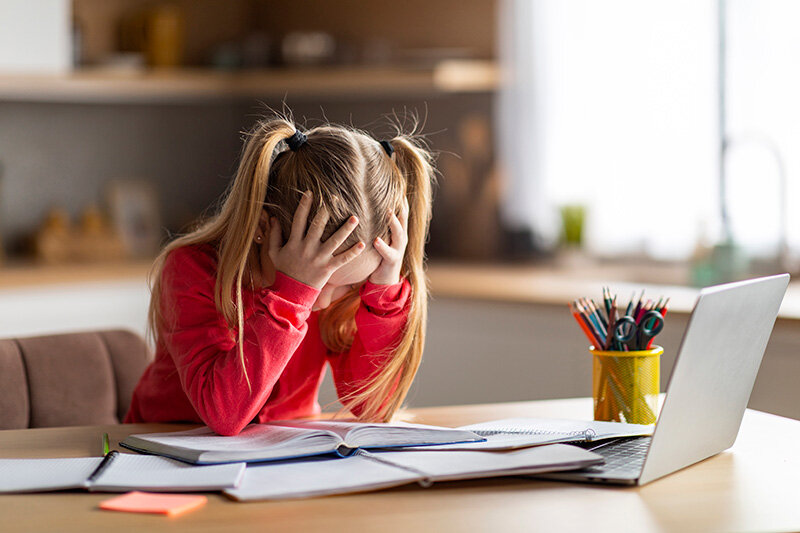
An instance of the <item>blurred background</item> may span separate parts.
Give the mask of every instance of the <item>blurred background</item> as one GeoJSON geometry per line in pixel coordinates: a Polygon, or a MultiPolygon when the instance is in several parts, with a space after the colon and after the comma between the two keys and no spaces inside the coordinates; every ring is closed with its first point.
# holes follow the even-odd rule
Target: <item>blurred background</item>
{"type": "MultiPolygon", "coordinates": [[[[297,122],[309,128],[326,121],[348,123],[381,137],[391,132],[387,116],[411,126],[416,116],[438,157],[439,176],[429,247],[432,302],[426,358],[409,404],[418,406],[590,395],[591,365],[585,343],[565,304],[578,296],[598,297],[606,285],[626,301],[633,290],[673,299],[663,338],[662,387],[666,382],[699,286],[800,269],[800,167],[800,33],[800,4],[789,0],[686,0],[670,2],[623,0],[370,0],[279,2],[271,0],[1,0],[0,19],[0,336],[13,336],[122,326],[144,334],[149,264],[161,245],[215,205],[235,172],[243,133],[268,109],[291,109],[297,122]]],[[[750,406],[800,419],[800,395],[792,386],[800,371],[800,290],[793,282],[784,304],[750,406]]],[[[333,398],[328,384],[321,401],[333,398]]]]}

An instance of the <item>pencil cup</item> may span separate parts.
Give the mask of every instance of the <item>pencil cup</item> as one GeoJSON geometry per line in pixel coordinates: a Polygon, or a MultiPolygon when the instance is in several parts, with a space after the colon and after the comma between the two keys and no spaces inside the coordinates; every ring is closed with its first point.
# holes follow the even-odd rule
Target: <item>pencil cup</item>
{"type": "Polygon", "coordinates": [[[664,353],[661,346],[654,346],[648,350],[624,352],[620,351],[602,351],[589,347],[593,357],[593,385],[594,419],[600,421],[611,421],[641,424],[652,424],[656,422],[658,404],[660,356],[664,353]]]}

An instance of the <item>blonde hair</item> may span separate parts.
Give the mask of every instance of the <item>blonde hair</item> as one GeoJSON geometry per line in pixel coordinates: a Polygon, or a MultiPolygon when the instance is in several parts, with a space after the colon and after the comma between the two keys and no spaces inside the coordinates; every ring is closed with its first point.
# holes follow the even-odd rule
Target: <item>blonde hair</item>
{"type": "MultiPolygon", "coordinates": [[[[244,364],[243,340],[242,287],[243,277],[256,252],[253,244],[262,208],[278,220],[285,241],[289,234],[293,215],[305,190],[312,190],[315,202],[308,220],[323,206],[329,210],[330,219],[323,236],[327,239],[351,214],[359,218],[359,224],[343,246],[347,247],[359,241],[370,243],[377,237],[389,238],[387,212],[400,212],[406,198],[409,205],[408,242],[400,273],[411,285],[407,324],[387,363],[350,395],[340,399],[345,406],[358,406],[360,420],[388,421],[402,405],[421,362],[427,319],[428,286],[424,270],[424,248],[431,216],[431,191],[434,174],[431,154],[416,136],[399,133],[389,141],[394,153],[390,156],[375,139],[362,131],[335,125],[319,126],[305,132],[308,141],[293,151],[279,149],[281,142],[298,131],[289,118],[275,117],[259,121],[248,134],[235,178],[217,214],[201,224],[193,231],[170,242],[156,258],[150,277],[152,293],[148,318],[150,330],[155,333],[161,330],[161,276],[166,258],[173,250],[185,246],[210,243],[217,248],[218,260],[214,304],[230,326],[237,329],[239,353],[244,378],[250,387],[244,364]]],[[[355,315],[360,303],[358,290],[354,289],[321,312],[319,322],[323,342],[333,352],[342,352],[349,348],[356,332],[355,315]]]]}

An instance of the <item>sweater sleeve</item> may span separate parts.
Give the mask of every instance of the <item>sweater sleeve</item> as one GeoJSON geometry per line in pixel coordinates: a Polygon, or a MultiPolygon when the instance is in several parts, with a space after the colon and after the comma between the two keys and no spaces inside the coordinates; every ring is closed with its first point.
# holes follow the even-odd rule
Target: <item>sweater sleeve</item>
{"type": "MultiPolygon", "coordinates": [[[[362,287],[360,293],[361,302],[355,316],[357,330],[351,347],[347,352],[334,354],[329,358],[338,395],[341,400],[356,392],[372,378],[393,355],[394,350],[401,339],[408,319],[408,307],[411,290],[410,283],[405,278],[395,285],[376,285],[367,281],[362,287]]],[[[346,405],[357,417],[361,411],[359,405],[346,405]]]]}
{"type": "Polygon", "coordinates": [[[319,291],[278,272],[272,287],[254,292],[252,308],[245,304],[243,335],[244,367],[250,382],[249,389],[243,370],[238,345],[238,333],[236,327],[230,327],[215,307],[214,294],[216,263],[192,251],[179,249],[168,256],[162,275],[161,311],[163,318],[160,337],[175,362],[183,390],[199,417],[215,432],[222,435],[236,435],[256,416],[268,399],[273,387],[306,334],[308,316],[319,291]]]}

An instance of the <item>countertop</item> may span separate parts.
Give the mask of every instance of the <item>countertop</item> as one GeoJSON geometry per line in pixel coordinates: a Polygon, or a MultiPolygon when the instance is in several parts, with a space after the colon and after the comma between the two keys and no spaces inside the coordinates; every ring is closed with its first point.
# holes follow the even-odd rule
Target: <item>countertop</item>
{"type": "MultiPolygon", "coordinates": [[[[645,294],[656,299],[661,296],[670,297],[670,312],[691,312],[700,289],[684,285],[686,268],[680,265],[629,265],[589,263],[578,266],[522,264],[480,264],[434,261],[427,268],[433,298],[460,298],[506,302],[563,305],[580,296],[588,296],[599,300],[603,286],[609,286],[619,297],[620,302],[627,302],[631,294],[645,290],[645,294]]],[[[27,263],[10,263],[0,267],[0,291],[55,285],[140,280],[145,281],[151,265],[150,259],[130,262],[101,264],[41,265],[27,263]]],[[[783,302],[779,316],[784,318],[800,319],[800,281],[792,281],[783,302]]]]}

